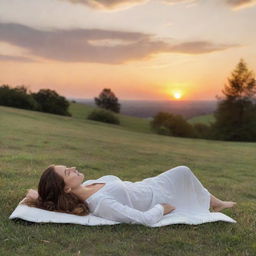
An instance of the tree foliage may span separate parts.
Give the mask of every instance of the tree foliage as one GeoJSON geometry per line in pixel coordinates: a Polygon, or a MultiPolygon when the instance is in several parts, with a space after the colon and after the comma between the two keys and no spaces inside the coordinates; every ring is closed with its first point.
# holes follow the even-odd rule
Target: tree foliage
{"type": "Polygon", "coordinates": [[[23,85],[12,88],[8,85],[3,85],[1,86],[0,87],[0,105],[8,106],[12,107],[35,110],[38,108],[38,104],[35,99],[31,95],[27,93],[27,88],[23,85]]]}
{"type": "Polygon", "coordinates": [[[121,105],[118,103],[118,99],[115,95],[111,90],[112,89],[104,88],[100,94],[99,93],[99,97],[95,97],[94,100],[95,100],[95,104],[100,107],[114,112],[119,113],[121,105]]]}
{"type": "Polygon", "coordinates": [[[256,87],[255,78],[253,72],[248,70],[247,64],[245,63],[243,59],[241,59],[232,73],[230,78],[228,78],[228,84],[225,84],[223,89],[222,92],[226,97],[227,100],[252,100],[252,99],[256,93],[256,87]]]}
{"type": "Polygon", "coordinates": [[[212,126],[214,133],[214,138],[218,139],[236,141],[256,141],[256,106],[255,101],[256,87],[256,83],[253,72],[248,70],[247,65],[242,58],[232,73],[230,78],[228,78],[228,84],[225,84],[224,88],[222,92],[225,96],[224,100],[219,97],[220,101],[214,114],[216,121],[212,126]]]}
{"type": "Polygon", "coordinates": [[[36,93],[32,93],[33,96],[40,106],[38,110],[44,112],[52,113],[62,115],[72,116],[71,115],[68,111],[69,103],[65,98],[65,97],[58,95],[58,93],[53,90],[47,89],[41,89],[36,93]]]}
{"type": "Polygon", "coordinates": [[[2,85],[0,88],[0,105],[3,105],[13,107],[33,110],[57,114],[61,115],[65,115],[72,116],[68,111],[69,103],[65,98],[59,95],[55,91],[48,89],[41,89],[39,92],[35,93],[28,92],[27,88],[23,85],[12,88],[8,85],[2,85]]]}

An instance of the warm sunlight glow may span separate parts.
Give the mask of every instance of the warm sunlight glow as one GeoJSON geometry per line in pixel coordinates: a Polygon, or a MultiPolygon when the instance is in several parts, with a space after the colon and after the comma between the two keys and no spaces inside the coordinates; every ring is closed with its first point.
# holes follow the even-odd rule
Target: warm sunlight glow
{"type": "Polygon", "coordinates": [[[180,99],[182,95],[181,92],[174,92],[173,96],[175,97],[173,98],[180,99]]]}
{"type": "Polygon", "coordinates": [[[171,100],[186,100],[187,96],[187,95],[190,90],[188,87],[191,87],[191,83],[190,85],[184,82],[182,83],[171,83],[167,85],[163,91],[164,94],[171,100]]]}
{"type": "Polygon", "coordinates": [[[178,100],[182,98],[183,98],[183,93],[184,95],[183,91],[179,90],[172,90],[170,93],[170,94],[174,99],[178,100]]]}
{"type": "Polygon", "coordinates": [[[105,87],[110,89],[119,100],[171,101],[180,106],[184,101],[201,100],[208,100],[217,101],[216,96],[221,95],[223,86],[242,57],[250,70],[256,70],[256,63],[255,59],[256,45],[255,21],[256,13],[256,0],[228,0],[210,1],[188,0],[161,0],[157,1],[143,0],[61,0],[52,1],[0,0],[0,86],[6,84],[12,87],[23,84],[31,92],[36,93],[41,89],[50,89],[70,100],[94,100],[105,87]],[[39,45],[39,38],[44,38],[39,45]],[[129,22],[131,16],[134,20],[129,22]],[[218,22],[215,21],[218,14],[218,22]]]}

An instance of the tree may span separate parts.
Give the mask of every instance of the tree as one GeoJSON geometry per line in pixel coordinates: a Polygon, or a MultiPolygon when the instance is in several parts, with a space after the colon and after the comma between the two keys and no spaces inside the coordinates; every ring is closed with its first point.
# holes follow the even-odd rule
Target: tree
{"type": "Polygon", "coordinates": [[[28,93],[27,92],[27,88],[23,85],[18,86],[14,88],[9,87],[9,85],[4,85],[0,86],[0,105],[2,105],[19,108],[25,109],[36,110],[38,106],[38,105],[34,98],[28,93]]]}
{"type": "Polygon", "coordinates": [[[220,101],[214,114],[216,121],[212,126],[214,133],[215,139],[229,140],[234,141],[256,141],[256,106],[254,97],[256,93],[256,83],[253,72],[248,70],[247,65],[242,58],[232,73],[230,78],[228,78],[228,84],[225,84],[222,92],[225,96],[224,100],[219,97],[220,101]]]}
{"type": "Polygon", "coordinates": [[[95,102],[96,105],[102,108],[113,111],[114,112],[119,113],[120,111],[120,104],[118,103],[118,99],[115,95],[111,90],[112,89],[104,88],[97,99],[97,97],[94,98],[95,102]]]}
{"type": "Polygon", "coordinates": [[[65,97],[58,95],[58,93],[53,90],[47,89],[40,89],[39,92],[35,93],[32,93],[32,94],[34,98],[38,103],[40,107],[39,106],[38,111],[46,112],[51,113],[62,115],[71,116],[71,115],[68,111],[69,103],[66,99],[65,97]]]}

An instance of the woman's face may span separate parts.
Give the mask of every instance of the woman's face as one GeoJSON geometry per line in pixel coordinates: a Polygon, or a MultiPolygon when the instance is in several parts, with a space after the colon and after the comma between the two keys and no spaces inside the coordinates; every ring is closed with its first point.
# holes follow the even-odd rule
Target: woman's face
{"type": "Polygon", "coordinates": [[[83,181],[84,177],[84,175],[76,170],[76,167],[68,167],[61,165],[55,165],[54,168],[56,173],[63,177],[67,189],[71,188],[71,190],[76,188],[80,186],[83,181]]]}

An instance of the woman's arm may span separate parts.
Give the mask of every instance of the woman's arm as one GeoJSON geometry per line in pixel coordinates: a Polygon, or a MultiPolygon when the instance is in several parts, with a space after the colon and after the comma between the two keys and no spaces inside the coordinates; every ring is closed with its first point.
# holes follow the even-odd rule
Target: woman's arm
{"type": "Polygon", "coordinates": [[[100,204],[93,213],[97,216],[116,221],[124,223],[139,224],[148,225],[148,226],[152,225],[156,223],[163,217],[164,213],[164,207],[160,204],[156,204],[154,207],[147,211],[140,211],[136,209],[130,207],[126,205],[124,205],[120,203],[114,199],[110,198],[104,198],[100,203],[100,204]]]}

